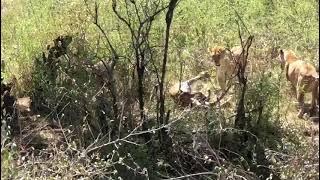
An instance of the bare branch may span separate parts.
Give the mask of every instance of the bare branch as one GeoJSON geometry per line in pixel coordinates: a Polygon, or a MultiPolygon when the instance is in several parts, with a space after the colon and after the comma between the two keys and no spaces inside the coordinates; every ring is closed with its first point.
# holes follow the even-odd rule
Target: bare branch
{"type": "Polygon", "coordinates": [[[138,38],[135,34],[131,24],[123,17],[120,15],[116,8],[117,8],[117,5],[116,0],[112,0],[112,7],[113,11],[120,20],[126,24],[130,31],[133,38],[134,39],[136,40],[138,38]]]}
{"type": "Polygon", "coordinates": [[[218,176],[216,173],[210,172],[202,172],[200,173],[190,174],[182,176],[172,178],[164,179],[162,180],[173,180],[180,179],[184,179],[197,176],[211,175],[218,176]]]}
{"type": "Polygon", "coordinates": [[[139,126],[138,126],[133,130],[126,136],[122,138],[119,138],[113,141],[111,141],[107,143],[97,146],[93,147],[95,143],[91,144],[85,151],[86,154],[97,150],[110,145],[114,145],[121,141],[128,142],[130,142],[132,144],[138,144],[133,142],[132,142],[128,140],[130,137],[135,136],[141,135],[149,133],[155,133],[160,130],[166,128],[170,127],[173,123],[177,122],[179,119],[176,120],[171,122],[165,125],[160,126],[160,127],[148,130],[142,131],[136,131],[141,127],[139,126]]]}

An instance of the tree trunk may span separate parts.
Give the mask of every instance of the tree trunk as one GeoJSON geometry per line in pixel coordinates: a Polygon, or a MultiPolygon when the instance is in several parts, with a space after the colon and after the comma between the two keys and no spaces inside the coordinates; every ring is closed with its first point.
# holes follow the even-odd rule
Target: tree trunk
{"type": "MultiPolygon", "coordinates": [[[[170,29],[173,17],[173,13],[178,1],[179,0],[171,0],[169,4],[168,10],[166,14],[166,27],[165,38],[164,55],[162,65],[162,73],[161,80],[159,84],[160,98],[159,96],[160,106],[159,112],[160,111],[159,115],[159,119],[160,125],[162,125],[169,119],[165,120],[165,101],[164,84],[166,72],[167,57],[168,55],[169,41],[170,29]]],[[[161,129],[160,134],[161,139],[160,140],[162,147],[168,147],[169,144],[164,142],[165,139],[169,140],[169,136],[166,135],[165,129],[161,129]]]]}

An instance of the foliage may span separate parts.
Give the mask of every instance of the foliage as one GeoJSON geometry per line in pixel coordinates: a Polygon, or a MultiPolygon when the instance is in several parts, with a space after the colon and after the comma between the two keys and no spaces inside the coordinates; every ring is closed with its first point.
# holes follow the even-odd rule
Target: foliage
{"type": "MultiPolygon", "coordinates": [[[[160,141],[155,132],[162,128],[156,120],[158,116],[158,95],[157,88],[163,57],[165,22],[165,10],[153,18],[147,43],[142,44],[148,52],[135,52],[140,43],[135,41],[132,35],[145,36],[145,27],[139,30],[139,18],[146,17],[154,10],[157,1],[129,0],[118,2],[117,11],[132,23],[134,33],[130,32],[127,25],[117,17],[112,9],[113,1],[97,0],[52,1],[46,0],[12,1],[4,0],[2,10],[1,53],[5,66],[1,73],[7,83],[16,76],[18,82],[15,94],[19,96],[30,94],[38,111],[47,121],[58,122],[60,129],[69,130],[75,133],[70,137],[65,137],[65,148],[50,148],[37,151],[30,148],[27,155],[22,155],[19,149],[15,149],[16,139],[7,137],[10,142],[2,143],[1,153],[1,170],[3,178],[50,178],[55,177],[78,178],[82,177],[109,178],[127,178],[135,176],[148,178],[159,177],[167,178],[192,174],[196,177],[197,173],[209,171],[201,177],[213,178],[217,177],[235,179],[243,177],[250,178],[261,176],[285,179],[314,178],[318,176],[318,154],[315,146],[302,133],[312,124],[297,119],[294,115],[296,110],[292,105],[292,99],[288,94],[288,87],[275,57],[271,55],[273,50],[279,47],[296,50],[297,54],[307,61],[317,64],[319,36],[318,2],[313,0],[304,1],[290,0],[217,0],[213,2],[209,0],[180,0],[174,12],[170,34],[166,80],[164,85],[166,90],[174,82],[187,79],[204,70],[212,71],[212,81],[207,83],[207,87],[215,87],[215,69],[209,62],[207,48],[217,45],[231,46],[240,45],[237,22],[241,18],[241,31],[254,35],[254,41],[249,51],[248,84],[245,100],[246,119],[250,122],[244,130],[233,129],[236,99],[234,95],[229,107],[183,110],[176,107],[167,96],[165,110],[171,110],[168,132],[172,141],[172,154],[163,152],[159,145],[160,141]],[[112,114],[112,92],[108,88],[110,81],[102,88],[88,66],[103,60],[109,63],[114,54],[106,41],[107,37],[119,56],[113,72],[117,96],[117,103],[119,111],[119,127],[114,126],[115,120],[112,114]],[[46,66],[42,53],[48,53],[47,45],[60,35],[69,35],[73,38],[66,55],[58,58],[58,80],[53,83],[48,75],[51,69],[46,66]],[[136,55],[144,57],[146,61],[143,83],[145,104],[144,109],[148,127],[142,130],[152,134],[151,146],[146,146],[139,134],[141,126],[138,110],[137,85],[136,55]],[[211,146],[194,150],[195,136],[200,137],[211,146]],[[107,133],[111,127],[120,128],[114,139],[107,133]],[[95,11],[99,22],[95,24],[95,11]],[[154,2],[146,5],[142,6],[145,2],[154,2]],[[93,149],[104,144],[103,148],[93,149]],[[127,10],[127,3],[132,3],[127,10]],[[139,16],[135,13],[137,6],[139,16]],[[105,119],[101,120],[101,113],[105,119]]],[[[164,0],[160,4],[164,6],[169,2],[164,0]]]]}

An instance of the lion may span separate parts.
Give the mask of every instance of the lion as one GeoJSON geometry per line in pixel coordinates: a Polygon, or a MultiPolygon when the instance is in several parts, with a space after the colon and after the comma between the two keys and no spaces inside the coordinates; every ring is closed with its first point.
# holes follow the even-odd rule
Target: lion
{"type": "Polygon", "coordinates": [[[244,65],[244,61],[241,55],[243,54],[243,50],[241,46],[238,46],[234,47],[230,50],[228,50],[224,47],[220,46],[217,46],[213,48],[209,48],[208,50],[213,61],[217,69],[217,80],[219,85],[222,90],[225,90],[227,82],[230,82],[231,79],[233,79],[237,72],[237,68],[242,66],[244,65]]]}
{"type": "Polygon", "coordinates": [[[312,93],[311,106],[310,113],[312,114],[316,109],[319,104],[319,99],[318,101],[319,96],[318,91],[319,93],[319,75],[315,67],[311,64],[305,61],[299,59],[296,55],[292,50],[285,50],[279,49],[279,57],[281,68],[285,71],[286,79],[291,83],[292,89],[298,101],[298,107],[299,111],[297,116],[302,119],[304,112],[304,93],[312,93]]]}
{"type": "Polygon", "coordinates": [[[210,91],[208,96],[206,96],[202,93],[200,92],[196,92],[192,93],[191,87],[194,82],[204,79],[211,77],[210,76],[208,72],[201,72],[199,75],[186,81],[180,82],[175,83],[169,90],[169,94],[170,96],[174,101],[174,102],[182,107],[192,106],[193,104],[198,105],[204,104],[208,104],[209,99],[210,95],[210,91]]]}

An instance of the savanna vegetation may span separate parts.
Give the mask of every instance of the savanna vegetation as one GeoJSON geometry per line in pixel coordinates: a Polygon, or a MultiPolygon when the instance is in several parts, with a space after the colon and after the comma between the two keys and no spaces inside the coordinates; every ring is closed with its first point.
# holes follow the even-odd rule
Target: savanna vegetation
{"type": "MultiPolygon", "coordinates": [[[[278,60],[278,49],[292,49],[302,59],[319,67],[319,0],[300,1],[296,0],[90,0],[57,1],[45,0],[2,0],[1,5],[1,75],[3,79],[1,86],[2,101],[1,128],[1,178],[6,179],[232,179],[319,179],[319,147],[317,118],[311,117],[306,113],[302,119],[297,117],[296,100],[278,60]],[[232,47],[241,45],[246,51],[244,56],[248,63],[237,75],[227,91],[222,92],[216,81],[216,68],[212,63],[208,48],[216,46],[232,47]],[[177,82],[192,78],[205,70],[211,76],[192,85],[192,90],[206,95],[211,94],[208,105],[182,107],[176,104],[168,94],[169,88],[177,82]]],[[[310,102],[310,96],[306,95],[306,102],[310,102]]]]}

